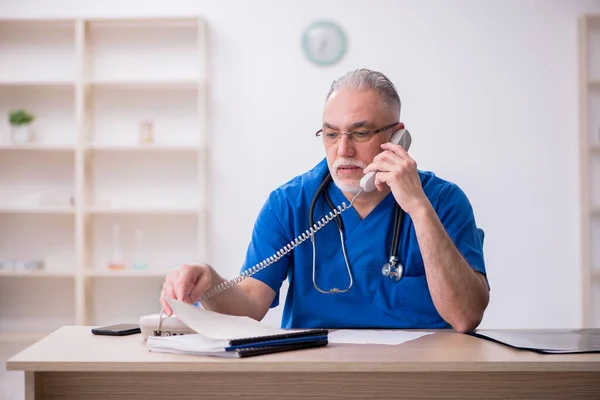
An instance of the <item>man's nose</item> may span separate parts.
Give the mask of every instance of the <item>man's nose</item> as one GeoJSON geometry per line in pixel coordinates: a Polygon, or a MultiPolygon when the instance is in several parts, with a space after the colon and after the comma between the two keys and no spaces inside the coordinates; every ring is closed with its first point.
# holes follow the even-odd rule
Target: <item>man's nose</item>
{"type": "Polygon", "coordinates": [[[338,156],[349,157],[353,157],[355,153],[355,149],[353,143],[348,134],[342,134],[339,140],[338,144],[338,148],[337,152],[338,156]]]}

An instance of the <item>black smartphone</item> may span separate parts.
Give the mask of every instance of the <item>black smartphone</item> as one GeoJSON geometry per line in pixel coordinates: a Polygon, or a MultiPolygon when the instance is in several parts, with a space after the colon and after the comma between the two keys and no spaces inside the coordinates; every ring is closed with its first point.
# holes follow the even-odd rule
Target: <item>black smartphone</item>
{"type": "Polygon", "coordinates": [[[134,334],[142,332],[138,324],[117,324],[108,326],[93,328],[92,333],[96,335],[122,336],[134,334]]]}

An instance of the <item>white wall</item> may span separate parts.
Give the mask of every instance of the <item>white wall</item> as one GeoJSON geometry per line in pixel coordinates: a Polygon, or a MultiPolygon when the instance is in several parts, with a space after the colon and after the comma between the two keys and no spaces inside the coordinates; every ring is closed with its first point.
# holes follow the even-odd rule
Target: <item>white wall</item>
{"type": "MultiPolygon", "coordinates": [[[[482,327],[575,327],[580,325],[580,283],[577,69],[577,16],[587,12],[600,12],[598,1],[540,0],[514,0],[492,1],[462,0],[279,1],[119,0],[0,0],[0,18],[201,15],[209,21],[210,47],[210,131],[212,135],[213,216],[212,231],[213,254],[208,261],[229,278],[238,272],[257,212],[271,189],[311,167],[324,154],[313,134],[319,126],[323,99],[331,80],[350,69],[366,67],[383,71],[396,83],[404,104],[402,118],[414,137],[412,154],[421,169],[433,170],[440,176],[456,182],[470,195],[479,224],[487,231],[485,249],[492,296],[482,327]],[[350,43],[349,54],[336,67],[322,68],[310,65],[300,51],[302,28],[319,18],[334,18],[346,29],[350,43]]],[[[281,309],[273,311],[266,321],[277,323],[281,309]]]]}

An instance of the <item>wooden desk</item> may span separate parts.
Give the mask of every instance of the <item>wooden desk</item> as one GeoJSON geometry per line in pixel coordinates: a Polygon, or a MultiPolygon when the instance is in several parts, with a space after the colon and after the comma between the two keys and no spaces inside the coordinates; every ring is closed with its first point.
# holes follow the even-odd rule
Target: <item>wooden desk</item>
{"type": "Polygon", "coordinates": [[[353,345],[331,344],[326,347],[240,359],[227,359],[156,353],[150,353],[140,335],[121,337],[93,336],[89,327],[63,327],[8,360],[7,370],[25,370],[26,399],[160,399],[271,398],[335,399],[340,397],[357,398],[443,398],[478,399],[523,398],[600,399],[600,354],[564,355],[544,355],[518,350],[451,331],[441,331],[401,345],[353,345]]]}

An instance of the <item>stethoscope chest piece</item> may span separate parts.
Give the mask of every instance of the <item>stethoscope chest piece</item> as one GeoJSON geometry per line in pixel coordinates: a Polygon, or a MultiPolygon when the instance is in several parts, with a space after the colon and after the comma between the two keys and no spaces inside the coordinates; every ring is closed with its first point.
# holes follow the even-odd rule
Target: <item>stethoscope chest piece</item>
{"type": "Polygon", "coordinates": [[[404,268],[402,264],[398,261],[396,257],[392,256],[389,262],[383,265],[382,270],[382,275],[388,277],[393,280],[397,282],[401,280],[404,272],[404,268]]]}

